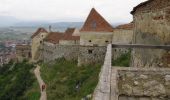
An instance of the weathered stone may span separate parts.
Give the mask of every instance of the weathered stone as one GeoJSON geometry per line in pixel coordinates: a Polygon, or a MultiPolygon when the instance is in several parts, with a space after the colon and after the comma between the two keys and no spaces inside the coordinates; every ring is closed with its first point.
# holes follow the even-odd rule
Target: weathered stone
{"type": "Polygon", "coordinates": [[[165,81],[170,81],[170,75],[166,75],[165,77],[165,81]]]}
{"type": "Polygon", "coordinates": [[[143,89],[139,86],[135,86],[137,87],[133,87],[133,95],[134,95],[138,96],[143,95],[143,89]]]}
{"type": "Polygon", "coordinates": [[[168,64],[168,67],[170,67],[170,64],[168,64]]]}
{"type": "Polygon", "coordinates": [[[159,98],[151,98],[151,100],[162,100],[159,98]]]}
{"type": "Polygon", "coordinates": [[[132,87],[130,85],[126,84],[122,86],[122,88],[127,95],[133,94],[132,93],[132,87]]]}
{"type": "Polygon", "coordinates": [[[143,97],[139,98],[139,100],[150,100],[150,98],[148,97],[143,97]]]}
{"type": "Polygon", "coordinates": [[[136,86],[140,84],[139,83],[138,81],[134,81],[134,85],[136,86]]]}
{"type": "Polygon", "coordinates": [[[128,97],[128,99],[126,100],[138,100],[134,97],[128,97]]]}
{"type": "Polygon", "coordinates": [[[154,80],[155,81],[150,81],[144,84],[143,89],[144,87],[144,95],[149,96],[156,96],[165,95],[166,93],[166,91],[164,85],[163,85],[158,82],[154,80]]]}
{"type": "Polygon", "coordinates": [[[135,76],[135,74],[133,73],[127,72],[126,75],[128,78],[131,78],[135,76]]]}
{"type": "Polygon", "coordinates": [[[148,76],[146,75],[140,75],[140,78],[143,79],[148,79],[148,76]]]}
{"type": "Polygon", "coordinates": [[[120,96],[119,99],[120,100],[128,100],[128,97],[124,96],[120,96]]]}

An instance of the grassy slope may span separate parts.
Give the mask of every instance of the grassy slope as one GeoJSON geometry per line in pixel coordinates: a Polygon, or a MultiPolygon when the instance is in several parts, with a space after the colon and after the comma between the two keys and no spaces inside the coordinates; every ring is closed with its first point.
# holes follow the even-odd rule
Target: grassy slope
{"type": "Polygon", "coordinates": [[[79,100],[89,94],[93,93],[98,81],[98,77],[100,70],[100,65],[86,66],[78,67],[76,64],[76,62],[67,61],[63,60],[58,60],[54,65],[50,65],[44,64],[41,68],[41,75],[47,85],[47,94],[48,100],[79,100]],[[79,90],[76,90],[76,85],[78,82],[81,83],[80,88],[79,90]]]}
{"type": "Polygon", "coordinates": [[[27,89],[24,94],[22,98],[22,99],[27,100],[39,100],[41,93],[40,95],[40,90],[39,85],[36,79],[35,80],[30,88],[27,89]]]}

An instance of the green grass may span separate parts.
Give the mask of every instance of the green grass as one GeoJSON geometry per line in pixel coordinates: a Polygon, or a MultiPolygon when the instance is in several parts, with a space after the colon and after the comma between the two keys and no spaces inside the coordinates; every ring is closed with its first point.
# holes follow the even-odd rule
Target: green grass
{"type": "Polygon", "coordinates": [[[100,70],[101,66],[99,65],[90,65],[78,67],[76,62],[72,61],[66,61],[63,59],[59,59],[61,60],[57,60],[55,64],[51,65],[46,64],[42,65],[41,70],[41,75],[44,81],[46,82],[47,86],[47,94],[48,100],[82,100],[80,99],[90,94],[92,94],[98,82],[98,77],[100,70]],[[76,84],[79,83],[80,83],[80,88],[78,89],[76,89],[76,84]]]}
{"type": "Polygon", "coordinates": [[[41,93],[40,95],[40,90],[39,85],[36,79],[35,80],[32,86],[25,92],[23,97],[22,98],[22,99],[27,100],[39,100],[41,93]]]}
{"type": "Polygon", "coordinates": [[[116,66],[125,67],[129,67],[130,65],[131,54],[131,50],[129,50],[129,52],[121,55],[120,57],[115,60],[112,61],[112,66],[116,66]]]}

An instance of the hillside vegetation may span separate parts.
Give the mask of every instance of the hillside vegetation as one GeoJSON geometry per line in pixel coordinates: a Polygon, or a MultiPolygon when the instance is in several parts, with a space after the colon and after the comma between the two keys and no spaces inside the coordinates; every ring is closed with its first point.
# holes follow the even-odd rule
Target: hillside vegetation
{"type": "Polygon", "coordinates": [[[82,100],[80,99],[90,94],[92,94],[98,82],[98,77],[100,70],[101,66],[99,65],[90,65],[78,67],[77,64],[77,62],[73,61],[67,61],[63,59],[61,59],[54,62],[56,63],[52,65],[46,64],[42,65],[41,70],[41,75],[43,79],[47,85],[47,94],[48,100],[82,100]]]}
{"type": "Polygon", "coordinates": [[[40,96],[39,90],[38,83],[37,83],[33,73],[32,73],[34,66],[31,64],[30,64],[25,61],[24,61],[20,63],[16,63],[10,62],[10,63],[5,65],[1,67],[0,68],[0,100],[38,100],[40,96]]]}

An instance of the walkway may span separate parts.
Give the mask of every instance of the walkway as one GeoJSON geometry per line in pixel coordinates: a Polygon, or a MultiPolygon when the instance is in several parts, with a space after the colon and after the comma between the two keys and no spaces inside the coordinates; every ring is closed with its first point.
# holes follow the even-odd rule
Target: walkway
{"type": "MultiPolygon", "coordinates": [[[[38,64],[36,68],[34,71],[34,73],[38,81],[40,87],[40,91],[41,90],[41,86],[44,84],[45,84],[40,75],[40,66],[38,64]]],[[[46,89],[43,90],[45,91],[41,91],[41,96],[40,99],[41,100],[47,100],[46,89]]]]}

